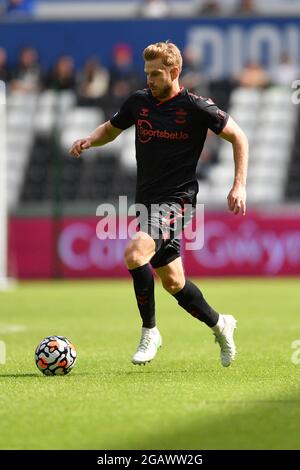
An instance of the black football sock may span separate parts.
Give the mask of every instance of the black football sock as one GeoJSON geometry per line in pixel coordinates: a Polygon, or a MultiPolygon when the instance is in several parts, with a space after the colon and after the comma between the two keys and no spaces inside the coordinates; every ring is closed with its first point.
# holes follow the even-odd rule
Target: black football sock
{"type": "Polygon", "coordinates": [[[219,319],[219,315],[205,300],[199,288],[194,284],[191,281],[187,280],[185,285],[182,290],[173,295],[177,300],[179,305],[185,309],[190,314],[210,327],[212,327],[216,325],[219,319]]]}
{"type": "Polygon", "coordinates": [[[155,310],[154,287],[154,280],[152,272],[148,263],[144,265],[133,269],[128,269],[133,279],[134,287],[137,303],[143,323],[143,327],[152,328],[156,326],[155,319],[155,310]]]}

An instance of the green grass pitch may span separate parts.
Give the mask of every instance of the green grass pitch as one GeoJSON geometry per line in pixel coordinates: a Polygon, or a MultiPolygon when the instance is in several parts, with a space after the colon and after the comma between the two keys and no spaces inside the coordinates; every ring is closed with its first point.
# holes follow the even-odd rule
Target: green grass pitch
{"type": "Polygon", "coordinates": [[[173,298],[156,284],[156,298],[158,323],[164,343],[155,360],[146,366],[133,366],[130,360],[139,340],[140,322],[129,281],[98,281],[21,283],[14,292],[0,292],[0,339],[6,343],[6,364],[0,364],[0,449],[259,449],[300,449],[300,365],[292,364],[292,342],[300,338],[300,318],[299,279],[197,279],[198,283],[210,303],[221,312],[234,314],[239,322],[236,337],[238,357],[230,368],[222,368],[219,362],[219,350],[209,329],[181,309],[173,298]],[[33,355],[36,345],[46,336],[55,334],[69,337],[77,347],[78,361],[73,371],[65,377],[47,377],[42,375],[35,366],[33,355]]]}

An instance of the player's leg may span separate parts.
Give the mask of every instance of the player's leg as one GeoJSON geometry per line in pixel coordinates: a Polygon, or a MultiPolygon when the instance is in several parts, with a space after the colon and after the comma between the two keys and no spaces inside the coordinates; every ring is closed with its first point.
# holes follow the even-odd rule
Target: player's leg
{"type": "Polygon", "coordinates": [[[220,315],[206,302],[201,291],[195,284],[190,281],[185,279],[184,271],[181,257],[179,257],[165,266],[155,269],[161,279],[163,287],[171,294],[175,297],[179,304],[179,305],[196,318],[206,324],[210,327],[214,327],[217,323],[220,315]]]}
{"type": "Polygon", "coordinates": [[[175,297],[179,305],[196,318],[204,323],[212,329],[221,348],[221,362],[223,366],[229,366],[234,359],[236,351],[233,339],[233,333],[236,326],[236,320],[230,315],[222,315],[218,313],[208,304],[199,288],[193,283],[185,278],[181,257],[179,257],[164,266],[156,268],[157,273],[161,279],[163,286],[169,293],[175,297]]]}
{"type": "Polygon", "coordinates": [[[149,235],[143,232],[138,232],[132,240],[130,241],[125,250],[124,257],[126,265],[133,279],[133,284],[137,302],[144,328],[153,328],[155,325],[155,313],[154,290],[154,282],[152,270],[149,265],[149,261],[153,256],[155,252],[155,242],[149,235]]]}
{"type": "Polygon", "coordinates": [[[136,352],[131,360],[135,364],[144,364],[152,360],[161,344],[161,338],[157,328],[156,329],[155,310],[154,287],[154,280],[152,271],[149,264],[149,260],[155,255],[156,243],[147,233],[140,231],[135,236],[130,242],[125,250],[124,257],[126,265],[133,279],[134,290],[142,322],[142,333],[140,342],[136,352]]]}

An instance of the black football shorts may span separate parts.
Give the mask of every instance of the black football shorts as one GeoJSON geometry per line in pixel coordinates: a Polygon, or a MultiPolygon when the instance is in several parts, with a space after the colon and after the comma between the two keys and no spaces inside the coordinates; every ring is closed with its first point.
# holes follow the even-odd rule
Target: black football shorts
{"type": "Polygon", "coordinates": [[[138,211],[139,225],[140,231],[146,232],[154,239],[156,247],[156,254],[151,258],[150,262],[153,268],[158,268],[167,265],[180,256],[181,240],[183,230],[191,221],[195,213],[195,203],[185,199],[181,199],[175,202],[169,201],[157,204],[147,205],[147,211],[138,211]]]}

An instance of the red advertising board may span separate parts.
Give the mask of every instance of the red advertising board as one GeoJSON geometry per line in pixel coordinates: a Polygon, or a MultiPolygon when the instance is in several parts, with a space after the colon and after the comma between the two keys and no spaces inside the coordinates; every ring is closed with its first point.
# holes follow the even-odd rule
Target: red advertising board
{"type": "MultiPolygon", "coordinates": [[[[300,215],[295,216],[263,213],[251,213],[245,217],[235,216],[229,213],[206,213],[204,227],[204,245],[202,249],[186,250],[184,240],[182,252],[187,275],[196,276],[255,276],[300,275],[300,215]]],[[[125,237],[101,240],[97,237],[96,230],[99,218],[93,217],[83,218],[64,218],[60,221],[49,218],[13,218],[9,223],[9,269],[12,276],[23,279],[60,277],[71,278],[96,277],[122,277],[128,274],[123,262],[123,251],[129,240],[125,237]]]]}

